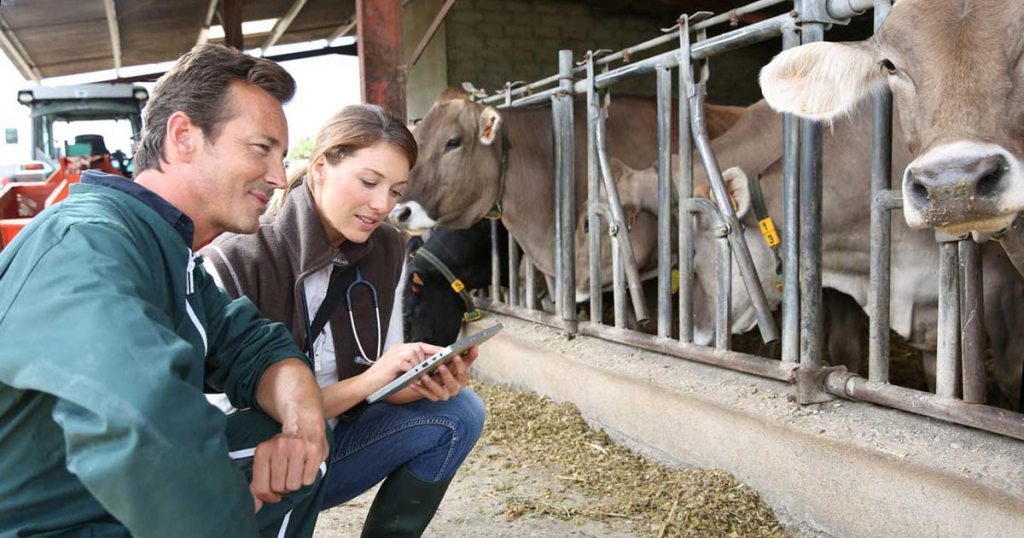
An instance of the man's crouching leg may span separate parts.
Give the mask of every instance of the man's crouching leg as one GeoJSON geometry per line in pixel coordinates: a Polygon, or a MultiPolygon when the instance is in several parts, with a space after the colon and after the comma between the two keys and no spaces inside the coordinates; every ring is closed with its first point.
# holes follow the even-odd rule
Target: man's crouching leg
{"type": "MultiPolygon", "coordinates": [[[[264,504],[261,510],[256,514],[262,537],[312,537],[324,492],[326,469],[326,462],[320,468],[315,482],[292,493],[282,496],[281,502],[264,504]]],[[[227,436],[231,457],[251,483],[252,477],[252,464],[256,446],[282,432],[281,424],[260,411],[244,410],[228,416],[227,436]]],[[[328,442],[334,441],[326,422],[325,426],[328,442]]]]}

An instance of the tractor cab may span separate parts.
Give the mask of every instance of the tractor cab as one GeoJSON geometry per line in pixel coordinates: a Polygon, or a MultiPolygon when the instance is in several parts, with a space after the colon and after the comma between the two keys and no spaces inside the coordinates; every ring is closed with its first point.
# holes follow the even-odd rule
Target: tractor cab
{"type": "Polygon", "coordinates": [[[0,186],[0,250],[38,213],[65,198],[71,185],[79,180],[81,172],[91,169],[131,177],[133,172],[132,153],[142,127],[141,113],[149,93],[144,87],[131,84],[88,84],[79,86],[56,87],[38,86],[18,91],[18,101],[29,108],[32,121],[32,161],[48,163],[54,171],[42,181],[12,182],[0,186]]]}

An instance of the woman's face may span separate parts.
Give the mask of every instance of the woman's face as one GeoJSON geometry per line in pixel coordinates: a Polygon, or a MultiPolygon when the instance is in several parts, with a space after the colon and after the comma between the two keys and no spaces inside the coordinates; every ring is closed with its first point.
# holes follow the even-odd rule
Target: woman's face
{"type": "Polygon", "coordinates": [[[403,194],[406,187],[410,166],[404,154],[388,143],[381,142],[345,156],[335,165],[330,165],[325,158],[318,159],[312,167],[314,184],[313,195],[330,242],[337,245],[346,240],[362,244],[388,215],[403,194]]]}

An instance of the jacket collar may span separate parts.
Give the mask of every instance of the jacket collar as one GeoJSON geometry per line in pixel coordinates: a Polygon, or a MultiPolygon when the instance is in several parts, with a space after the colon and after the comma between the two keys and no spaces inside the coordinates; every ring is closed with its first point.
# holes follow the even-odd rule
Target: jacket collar
{"type": "Polygon", "coordinates": [[[289,255],[289,262],[293,267],[298,281],[330,264],[345,267],[356,264],[371,251],[376,240],[376,232],[371,235],[365,243],[345,241],[335,249],[328,239],[310,191],[301,179],[300,184],[295,186],[288,195],[282,208],[277,216],[271,221],[271,225],[282,238],[289,255]]]}

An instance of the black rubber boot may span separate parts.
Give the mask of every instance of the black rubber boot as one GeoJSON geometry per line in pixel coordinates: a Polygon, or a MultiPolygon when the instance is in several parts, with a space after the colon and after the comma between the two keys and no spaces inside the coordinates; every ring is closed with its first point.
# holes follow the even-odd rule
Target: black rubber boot
{"type": "Polygon", "coordinates": [[[409,538],[420,537],[432,519],[451,481],[432,483],[421,480],[414,475],[403,465],[386,478],[378,491],[367,515],[361,537],[366,538],[409,538]]]}

